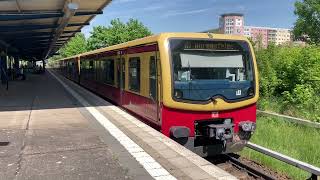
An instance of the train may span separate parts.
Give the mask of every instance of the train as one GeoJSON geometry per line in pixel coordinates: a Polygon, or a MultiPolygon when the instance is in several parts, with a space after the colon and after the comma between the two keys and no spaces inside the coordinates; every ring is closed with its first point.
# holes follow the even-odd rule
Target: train
{"type": "Polygon", "coordinates": [[[241,151],[249,140],[256,129],[256,103],[259,97],[258,72],[253,47],[246,37],[233,35],[202,33],[163,33],[104,48],[99,49],[56,61],[52,67],[58,73],[108,100],[132,114],[170,138],[198,154],[202,156],[210,156],[241,151]]]}

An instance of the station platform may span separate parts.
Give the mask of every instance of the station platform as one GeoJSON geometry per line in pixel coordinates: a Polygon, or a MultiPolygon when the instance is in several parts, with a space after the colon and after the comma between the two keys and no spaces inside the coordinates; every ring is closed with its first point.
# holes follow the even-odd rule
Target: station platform
{"type": "Polygon", "coordinates": [[[150,179],[181,179],[185,180],[190,179],[236,179],[235,177],[224,171],[153,129],[118,107],[112,104],[50,70],[43,74],[27,74],[27,81],[18,81],[10,82],[9,92],[0,86],[0,179],[28,179],[32,180],[63,179],[135,179],[139,180],[150,179]]]}

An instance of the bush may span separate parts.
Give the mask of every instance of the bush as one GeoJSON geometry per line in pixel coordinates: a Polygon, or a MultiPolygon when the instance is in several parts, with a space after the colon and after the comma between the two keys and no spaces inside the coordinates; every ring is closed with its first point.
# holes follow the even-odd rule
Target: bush
{"type": "Polygon", "coordinates": [[[257,50],[256,54],[260,77],[260,83],[261,95],[263,98],[259,106],[267,110],[273,100],[275,99],[279,99],[279,103],[284,107],[276,109],[288,109],[298,111],[294,113],[305,117],[309,117],[315,119],[320,119],[320,97],[319,99],[320,91],[320,46],[311,45],[306,47],[302,47],[289,45],[281,46],[271,45],[267,48],[257,50]]]}

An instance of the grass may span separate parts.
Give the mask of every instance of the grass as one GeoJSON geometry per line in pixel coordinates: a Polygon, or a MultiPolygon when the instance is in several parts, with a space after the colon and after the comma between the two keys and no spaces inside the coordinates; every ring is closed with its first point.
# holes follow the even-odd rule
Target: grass
{"type": "Polygon", "coordinates": [[[258,107],[260,110],[264,110],[278,113],[291,116],[305,119],[316,122],[320,122],[320,105],[317,105],[316,108],[310,108],[302,107],[294,105],[290,105],[286,104],[282,97],[271,97],[265,98],[267,97],[261,97],[259,100],[258,107]]]}
{"type": "MultiPolygon", "coordinates": [[[[311,128],[284,121],[284,120],[274,117],[258,116],[257,121],[257,129],[255,133],[251,139],[251,142],[286,155],[304,162],[306,162],[315,166],[320,167],[320,129],[311,128]]],[[[285,174],[294,179],[306,179],[310,177],[310,174],[304,171],[282,162],[252,150],[245,148],[240,154],[243,156],[262,164],[278,172],[281,172],[285,174]]]]}

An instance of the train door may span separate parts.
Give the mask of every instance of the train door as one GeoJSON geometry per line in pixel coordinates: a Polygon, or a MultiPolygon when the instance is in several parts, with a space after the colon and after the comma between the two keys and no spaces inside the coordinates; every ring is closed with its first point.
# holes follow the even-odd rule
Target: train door
{"type": "Polygon", "coordinates": [[[120,97],[120,105],[123,105],[124,103],[125,97],[124,99],[125,91],[125,87],[126,77],[125,73],[126,69],[125,57],[124,55],[120,55],[119,60],[120,68],[118,70],[117,74],[121,76],[117,76],[120,77],[119,81],[120,97]]]}
{"type": "Polygon", "coordinates": [[[149,97],[151,100],[149,103],[146,108],[147,114],[149,116],[148,118],[155,122],[157,124],[159,124],[159,109],[158,90],[158,61],[156,56],[150,56],[149,61],[149,97]]]}

